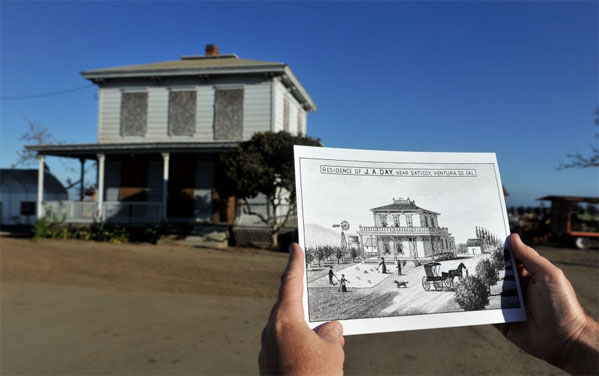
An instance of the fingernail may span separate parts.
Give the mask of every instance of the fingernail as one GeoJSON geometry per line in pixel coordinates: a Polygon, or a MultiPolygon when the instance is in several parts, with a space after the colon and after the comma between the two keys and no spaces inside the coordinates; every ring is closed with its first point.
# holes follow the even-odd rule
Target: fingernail
{"type": "Polygon", "coordinates": [[[336,334],[339,337],[343,335],[343,327],[341,323],[337,322],[333,322],[331,326],[331,328],[336,334]]]}

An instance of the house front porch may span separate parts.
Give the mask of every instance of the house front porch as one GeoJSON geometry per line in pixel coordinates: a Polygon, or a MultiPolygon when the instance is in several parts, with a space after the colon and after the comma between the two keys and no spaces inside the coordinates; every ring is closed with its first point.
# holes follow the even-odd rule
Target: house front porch
{"type": "Polygon", "coordinates": [[[47,217],[67,223],[87,223],[100,222],[130,224],[179,223],[233,223],[236,219],[235,199],[231,197],[220,197],[216,183],[221,175],[218,159],[220,154],[235,147],[236,142],[186,143],[171,143],[38,145],[27,147],[38,153],[39,163],[37,207],[37,218],[47,217]],[[84,163],[93,160],[96,164],[95,192],[90,201],[85,201],[82,193],[81,200],[57,201],[46,201],[41,188],[44,186],[43,175],[44,163],[47,156],[75,158],[81,161],[81,174],[80,189],[84,190],[84,163]]]}

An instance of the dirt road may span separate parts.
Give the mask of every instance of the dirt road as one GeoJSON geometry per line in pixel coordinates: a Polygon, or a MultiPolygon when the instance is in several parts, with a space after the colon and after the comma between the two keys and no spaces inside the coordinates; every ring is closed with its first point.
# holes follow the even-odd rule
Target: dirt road
{"type": "MultiPolygon", "coordinates": [[[[172,245],[113,245],[101,243],[70,241],[33,241],[1,237],[0,242],[1,283],[0,370],[3,374],[256,374],[260,332],[276,295],[279,277],[288,255],[259,251],[219,251],[172,245]]],[[[562,374],[559,370],[526,355],[504,340],[492,326],[460,328],[346,337],[346,373],[375,374],[405,373],[412,374],[502,373],[515,374],[562,374]]],[[[598,314],[598,253],[551,249],[543,252],[566,272],[586,308],[595,318],[598,314]]]]}

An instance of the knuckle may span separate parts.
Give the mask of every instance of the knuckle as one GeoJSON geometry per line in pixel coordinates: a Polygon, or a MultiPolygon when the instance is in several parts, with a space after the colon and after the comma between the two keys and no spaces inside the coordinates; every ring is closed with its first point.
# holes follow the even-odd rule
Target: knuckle
{"type": "Polygon", "coordinates": [[[274,332],[276,337],[279,337],[289,332],[293,325],[292,324],[288,317],[287,317],[279,311],[276,315],[275,317],[274,326],[274,332]]]}

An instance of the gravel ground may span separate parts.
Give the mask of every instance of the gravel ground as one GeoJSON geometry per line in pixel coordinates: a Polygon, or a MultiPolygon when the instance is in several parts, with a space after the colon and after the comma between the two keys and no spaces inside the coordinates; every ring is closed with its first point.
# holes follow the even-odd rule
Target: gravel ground
{"type": "MultiPolygon", "coordinates": [[[[276,298],[280,275],[287,261],[287,254],[248,250],[208,250],[162,243],[156,246],[131,244],[117,245],[90,242],[45,240],[34,242],[29,240],[0,237],[0,373],[7,375],[25,374],[80,375],[111,374],[256,374],[261,330],[276,298]]],[[[347,337],[345,371],[349,374],[563,374],[559,370],[525,354],[505,340],[492,325],[347,337]]],[[[563,269],[573,284],[580,300],[592,316],[598,318],[598,252],[540,247],[539,251],[563,269]]]]}

